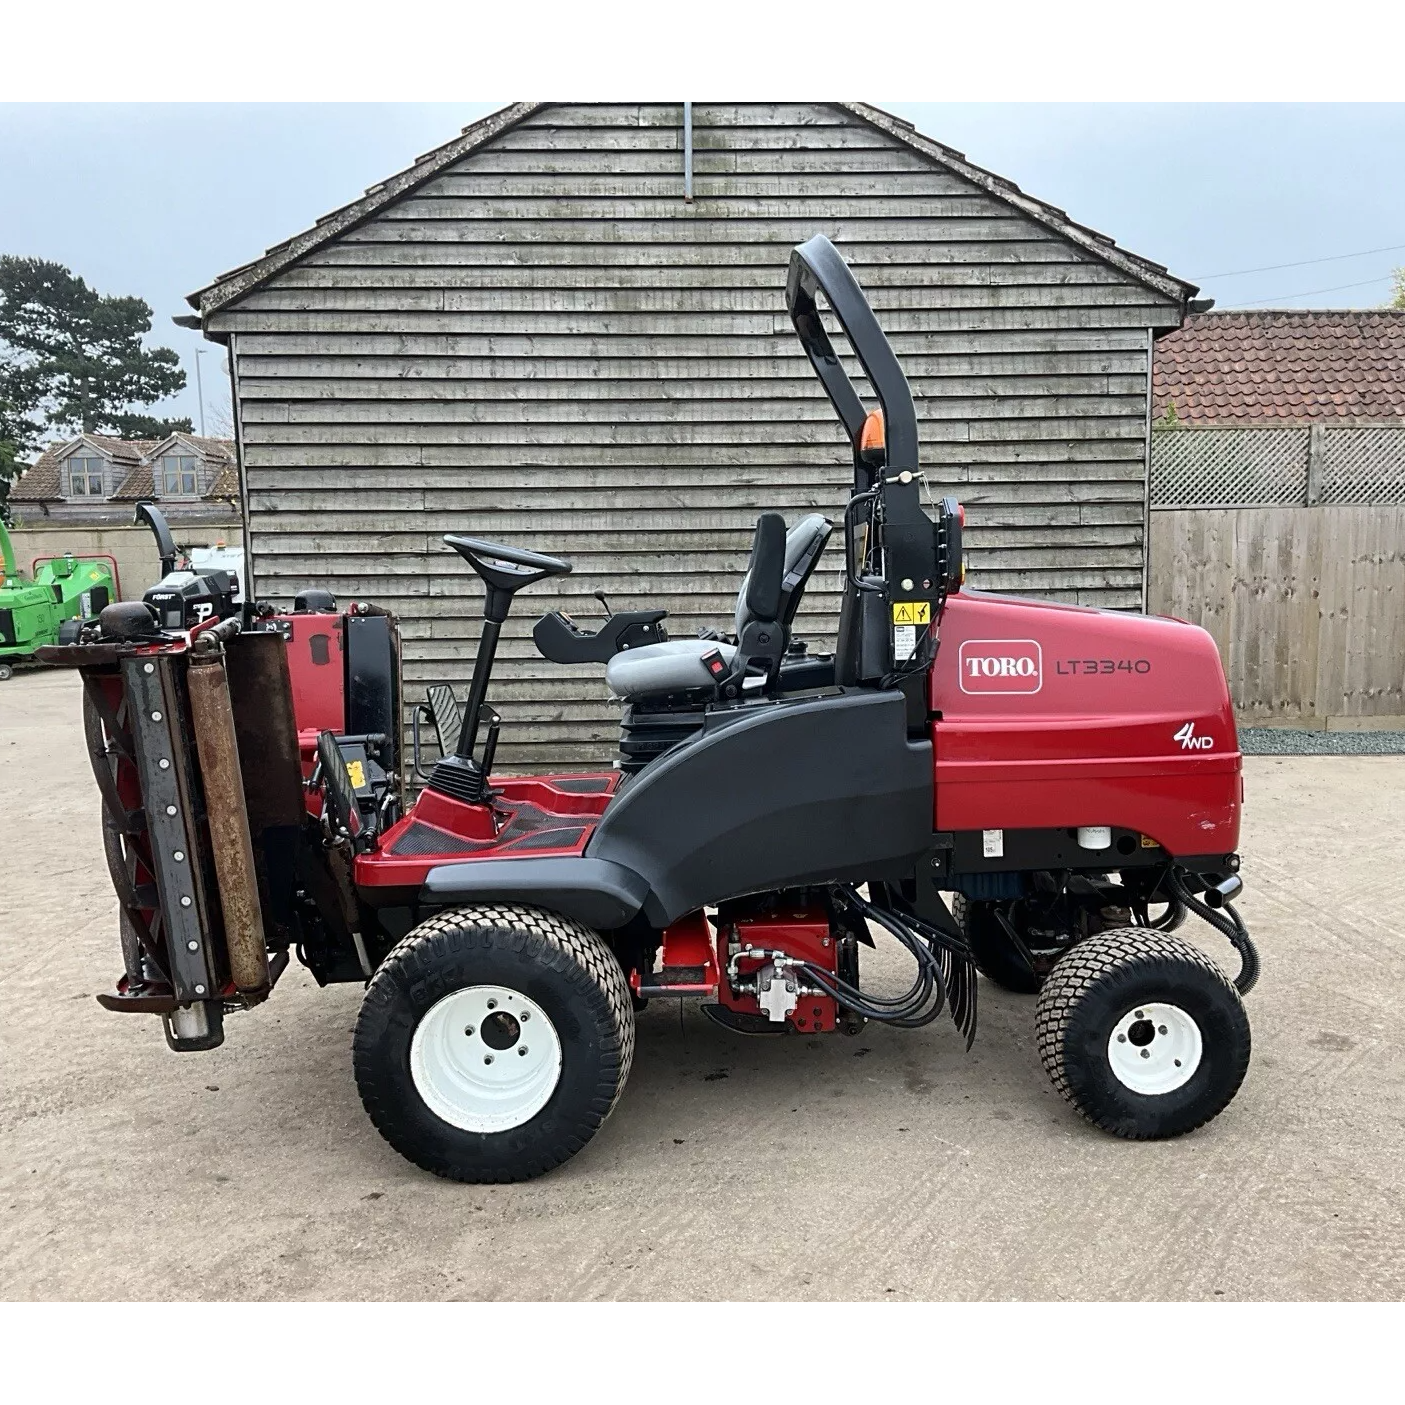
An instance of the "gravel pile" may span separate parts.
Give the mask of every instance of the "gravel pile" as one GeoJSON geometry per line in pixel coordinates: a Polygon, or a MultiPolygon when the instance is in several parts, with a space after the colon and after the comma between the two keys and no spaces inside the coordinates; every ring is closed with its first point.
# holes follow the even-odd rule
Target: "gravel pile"
{"type": "Polygon", "coordinates": [[[1245,754],[1302,755],[1378,754],[1405,754],[1405,731],[1332,731],[1268,728],[1246,728],[1239,731],[1240,749],[1245,754]]]}

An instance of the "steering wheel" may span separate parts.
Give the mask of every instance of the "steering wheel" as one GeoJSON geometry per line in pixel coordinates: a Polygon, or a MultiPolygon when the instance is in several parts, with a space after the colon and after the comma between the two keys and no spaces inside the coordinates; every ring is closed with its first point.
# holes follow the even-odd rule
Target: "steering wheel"
{"type": "Polygon", "coordinates": [[[459,535],[446,535],[442,540],[461,555],[480,577],[496,588],[514,592],[548,576],[569,574],[572,570],[571,563],[522,548],[459,535]]]}
{"type": "Polygon", "coordinates": [[[569,574],[572,569],[571,563],[522,548],[458,535],[445,535],[444,542],[460,554],[486,584],[485,618],[500,623],[506,619],[512,598],[516,592],[549,576],[569,574]]]}

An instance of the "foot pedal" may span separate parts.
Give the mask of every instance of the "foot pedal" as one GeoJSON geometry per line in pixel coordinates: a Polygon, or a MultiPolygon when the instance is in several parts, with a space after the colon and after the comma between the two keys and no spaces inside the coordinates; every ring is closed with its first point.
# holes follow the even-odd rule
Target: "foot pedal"
{"type": "Polygon", "coordinates": [[[447,684],[431,686],[427,691],[428,706],[441,756],[446,756],[455,751],[458,742],[461,720],[458,704],[452,687],[447,684]]]}

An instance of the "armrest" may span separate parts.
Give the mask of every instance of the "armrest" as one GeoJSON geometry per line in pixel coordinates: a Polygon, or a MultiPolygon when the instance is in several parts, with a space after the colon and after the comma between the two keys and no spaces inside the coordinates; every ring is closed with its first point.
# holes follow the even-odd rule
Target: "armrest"
{"type": "Polygon", "coordinates": [[[548,660],[559,663],[605,663],[622,650],[667,639],[667,631],[660,623],[668,613],[663,610],[616,612],[594,633],[583,631],[567,616],[558,611],[547,612],[537,621],[533,630],[533,638],[540,653],[548,660]]]}

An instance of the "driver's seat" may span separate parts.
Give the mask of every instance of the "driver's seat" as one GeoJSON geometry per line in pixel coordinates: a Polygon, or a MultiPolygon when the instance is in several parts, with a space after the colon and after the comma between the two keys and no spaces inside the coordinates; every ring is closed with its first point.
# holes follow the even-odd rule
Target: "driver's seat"
{"type": "MultiPolygon", "coordinates": [[[[791,627],[802,595],[832,530],[832,524],[819,513],[809,514],[786,533],[783,520],[778,513],[765,513],[758,521],[749,564],[741,585],[733,624],[737,641],[743,640],[749,625],[775,624],[779,639],[763,684],[773,682],[789,641],[791,627]]],[[[735,662],[740,644],[717,639],[669,640],[617,653],[607,663],[606,682],[612,693],[625,701],[713,687],[716,680],[703,660],[719,654],[729,671],[735,662]]]]}

